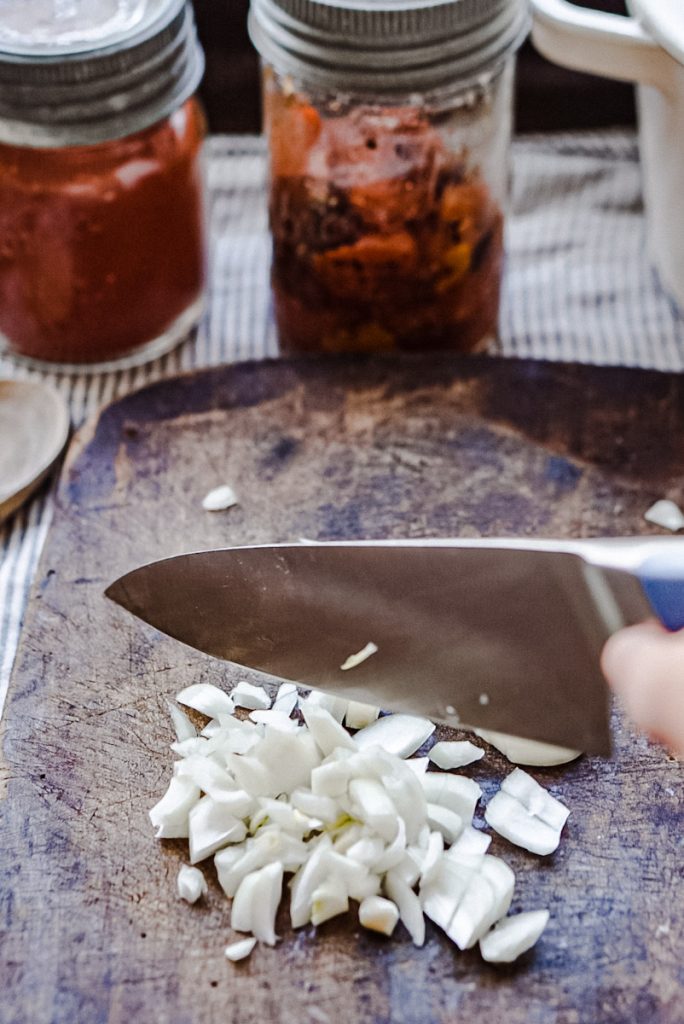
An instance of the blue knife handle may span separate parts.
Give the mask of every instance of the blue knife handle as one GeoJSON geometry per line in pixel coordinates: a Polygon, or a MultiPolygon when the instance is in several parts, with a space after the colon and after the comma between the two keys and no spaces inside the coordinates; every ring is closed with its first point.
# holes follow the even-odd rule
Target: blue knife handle
{"type": "Polygon", "coordinates": [[[636,573],[654,613],[668,630],[674,631],[684,628],[684,553],[681,549],[677,552],[658,552],[646,558],[636,573]]]}

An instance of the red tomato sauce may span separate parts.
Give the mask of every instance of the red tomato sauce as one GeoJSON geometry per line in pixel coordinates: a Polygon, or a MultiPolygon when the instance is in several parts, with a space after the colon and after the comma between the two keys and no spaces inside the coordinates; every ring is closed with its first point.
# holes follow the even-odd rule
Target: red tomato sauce
{"type": "Polygon", "coordinates": [[[119,358],[162,336],[201,297],[205,278],[201,168],[200,164],[204,122],[198,103],[191,99],[164,121],[131,137],[90,146],[45,149],[0,145],[0,332],[11,351],[34,359],[60,363],[96,363],[119,358]]]}

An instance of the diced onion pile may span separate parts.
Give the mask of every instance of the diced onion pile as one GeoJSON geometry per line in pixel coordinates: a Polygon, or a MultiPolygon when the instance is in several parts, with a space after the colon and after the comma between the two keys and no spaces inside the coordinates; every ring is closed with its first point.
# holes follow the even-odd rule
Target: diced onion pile
{"type": "MultiPolygon", "coordinates": [[[[349,910],[350,901],[357,902],[360,925],[389,937],[400,920],[417,946],[424,945],[426,915],[462,950],[479,943],[482,956],[490,962],[510,962],[536,942],[549,920],[546,909],[507,916],[514,892],[515,874],[503,860],[487,853],[492,838],[471,824],[482,790],[472,779],[446,771],[427,771],[428,757],[411,757],[435,731],[429,720],[401,714],[378,716],[379,709],[314,692],[302,699],[293,684],[282,684],[273,702],[264,689],[242,681],[229,694],[208,683],[192,685],[178,695],[177,701],[210,719],[199,732],[185,712],[170,704],[176,739],[171,748],[178,757],[167,792],[149,813],[158,838],[188,838],[190,866],[182,865],[178,877],[178,896],[193,903],[207,892],[206,882],[197,864],[213,856],[219,883],[232,902],[231,927],[248,936],[226,946],[225,957],[235,962],[249,955],[257,941],[274,946],[276,915],[287,883],[292,928],[320,924],[349,910]],[[247,718],[235,714],[236,707],[250,710],[247,718]]],[[[556,849],[569,810],[517,767],[490,801],[484,815],[489,825],[510,841],[542,856],[556,849]]],[[[485,753],[469,742],[435,743],[428,758],[445,769],[470,764],[485,753]]]]}

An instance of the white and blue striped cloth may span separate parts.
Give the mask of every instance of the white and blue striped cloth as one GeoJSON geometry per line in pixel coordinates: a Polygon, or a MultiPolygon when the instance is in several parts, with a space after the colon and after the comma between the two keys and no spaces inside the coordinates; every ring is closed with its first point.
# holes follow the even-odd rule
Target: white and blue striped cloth
{"type": "MultiPolygon", "coordinates": [[[[508,356],[644,367],[678,371],[684,368],[684,317],[659,289],[644,253],[644,226],[638,153],[634,134],[623,132],[524,137],[515,141],[512,210],[508,226],[508,257],[501,322],[500,354],[508,356]]],[[[77,426],[103,404],[149,382],[198,367],[275,355],[277,348],[269,301],[269,247],[265,203],[265,165],[263,141],[249,137],[214,137],[208,144],[208,171],[211,201],[211,272],[208,310],[196,336],[172,353],[139,369],[92,376],[45,375],[69,401],[73,423],[77,426]]],[[[28,593],[50,522],[53,500],[51,491],[33,500],[0,530],[0,711],[4,702],[28,593]]],[[[0,356],[0,377],[27,377],[29,372],[0,356]]]]}

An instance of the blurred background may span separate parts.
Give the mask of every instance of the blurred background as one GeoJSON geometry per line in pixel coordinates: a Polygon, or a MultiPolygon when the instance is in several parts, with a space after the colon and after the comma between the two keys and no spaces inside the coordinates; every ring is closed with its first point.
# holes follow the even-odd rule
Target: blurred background
{"type": "MultiPolygon", "coordinates": [[[[544,60],[527,42],[521,51],[518,72],[516,122],[517,130],[523,132],[562,130],[634,124],[635,120],[633,86],[564,70],[544,60]]],[[[249,0],[194,0],[198,29],[207,59],[207,67],[201,92],[212,132],[258,132],[260,127],[258,61],[247,34],[246,23],[249,0]]],[[[575,0],[579,5],[618,14],[626,14],[624,0],[575,0]]]]}

